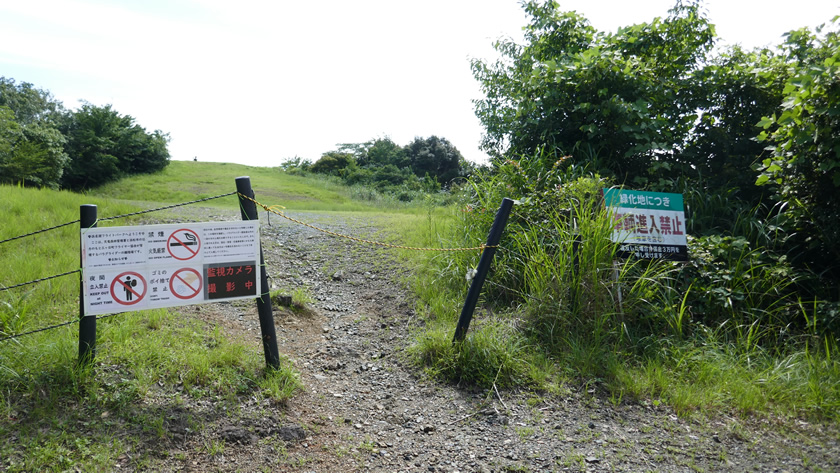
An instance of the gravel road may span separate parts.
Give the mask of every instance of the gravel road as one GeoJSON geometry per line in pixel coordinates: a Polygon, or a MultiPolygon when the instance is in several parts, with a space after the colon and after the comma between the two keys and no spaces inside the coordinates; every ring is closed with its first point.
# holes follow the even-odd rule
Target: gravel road
{"type": "MultiPolygon", "coordinates": [[[[415,302],[403,284],[410,271],[387,251],[330,236],[272,216],[270,225],[263,215],[262,240],[269,275],[275,288],[304,288],[314,300],[303,310],[274,309],[280,351],[292,360],[306,388],[283,406],[255,397],[239,399],[235,409],[224,403],[189,401],[171,410],[167,439],[161,442],[159,460],[148,467],[152,471],[268,471],[335,472],[340,471],[485,472],[554,471],[619,472],[763,472],[840,471],[840,438],[837,427],[789,420],[719,417],[698,419],[680,419],[668,407],[652,402],[613,403],[597,389],[569,385],[559,394],[525,391],[491,392],[429,380],[405,361],[404,351],[423,322],[415,312],[415,302]],[[202,419],[200,429],[185,420],[190,418],[202,419]]],[[[213,324],[261,349],[256,311],[251,302],[192,306],[182,311],[213,324]]],[[[295,212],[296,217],[334,231],[381,238],[383,226],[365,218],[295,212]]],[[[206,219],[237,219],[237,215],[204,209],[206,219]]]]}

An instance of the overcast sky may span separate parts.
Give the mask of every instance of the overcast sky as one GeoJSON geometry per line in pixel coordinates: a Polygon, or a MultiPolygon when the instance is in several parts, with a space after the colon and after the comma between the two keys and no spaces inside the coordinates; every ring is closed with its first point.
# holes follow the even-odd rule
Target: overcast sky
{"type": "MultiPolygon", "coordinates": [[[[172,158],[272,166],[297,155],[314,161],[340,143],[357,143],[386,136],[403,146],[417,136],[438,135],[449,139],[469,161],[483,162],[487,157],[478,149],[482,128],[473,113],[472,100],[482,97],[470,70],[470,58],[495,58],[491,43],[499,37],[519,38],[526,19],[517,0],[323,0],[319,1],[193,0],[0,0],[0,75],[50,91],[68,108],[77,108],[81,99],[97,105],[112,104],[119,113],[132,116],[149,131],[159,129],[170,134],[172,158]]],[[[778,44],[787,30],[828,22],[840,12],[838,4],[829,0],[708,0],[703,4],[723,41],[749,47],[778,44]]],[[[605,31],[666,15],[675,0],[561,0],[561,8],[580,11],[597,29],[605,31]]]]}

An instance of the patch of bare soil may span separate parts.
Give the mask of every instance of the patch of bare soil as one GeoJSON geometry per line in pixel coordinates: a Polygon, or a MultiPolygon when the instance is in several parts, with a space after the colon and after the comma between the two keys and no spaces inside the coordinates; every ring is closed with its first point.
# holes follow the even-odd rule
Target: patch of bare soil
{"type": "MultiPolygon", "coordinates": [[[[270,225],[263,219],[262,240],[267,266],[274,287],[306,288],[314,299],[303,312],[275,306],[275,321],[280,351],[293,360],[306,388],[283,406],[254,397],[238,399],[233,409],[226,403],[189,401],[171,411],[156,459],[139,469],[170,471],[343,471],[482,472],[486,471],[761,472],[840,471],[840,451],[836,426],[723,417],[703,420],[679,419],[669,408],[648,403],[612,403],[594,389],[571,387],[561,395],[524,391],[493,393],[424,379],[415,367],[406,366],[402,353],[411,340],[410,333],[421,323],[414,311],[414,301],[401,282],[411,269],[403,267],[386,251],[336,238],[273,216],[270,225]]],[[[255,304],[200,305],[183,310],[262,350],[255,304]]],[[[382,230],[364,219],[296,213],[299,218],[342,233],[373,235],[382,230]]],[[[238,218],[233,215],[204,215],[204,219],[238,218]]],[[[126,459],[123,470],[134,466],[126,459]]]]}

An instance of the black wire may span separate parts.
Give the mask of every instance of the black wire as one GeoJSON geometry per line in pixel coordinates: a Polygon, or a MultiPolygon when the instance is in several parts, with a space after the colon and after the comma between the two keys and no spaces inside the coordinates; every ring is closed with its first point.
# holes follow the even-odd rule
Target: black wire
{"type": "MultiPolygon", "coordinates": [[[[58,324],[37,329],[31,331],[18,334],[10,336],[0,339],[0,342],[4,342],[13,339],[37,333],[62,327],[76,323],[80,323],[78,319],[58,324]]],[[[116,316],[121,315],[128,313],[129,312],[119,312],[115,313],[97,317],[96,316],[97,320],[101,320],[116,316]]]]}
{"type": "Polygon", "coordinates": [[[195,200],[152,209],[143,210],[131,213],[108,217],[98,219],[98,221],[104,221],[117,219],[163,210],[196,203],[211,200],[236,194],[238,192],[234,191],[229,193],[219,195],[195,200]]]}
{"type": "Polygon", "coordinates": [[[10,238],[0,241],[0,244],[12,241],[18,239],[39,234],[45,232],[66,226],[75,224],[81,222],[78,219],[73,221],[47,228],[29,233],[10,238]]]}
{"type": "Polygon", "coordinates": [[[0,291],[3,291],[19,287],[60,277],[80,272],[80,269],[76,269],[74,270],[59,274],[38,279],[6,287],[0,287],[0,291]]]}
{"type": "Polygon", "coordinates": [[[71,321],[51,326],[45,327],[28,332],[26,332],[10,336],[0,339],[0,342],[4,342],[9,340],[44,331],[53,329],[58,328],[80,322],[78,320],[71,321]]]}

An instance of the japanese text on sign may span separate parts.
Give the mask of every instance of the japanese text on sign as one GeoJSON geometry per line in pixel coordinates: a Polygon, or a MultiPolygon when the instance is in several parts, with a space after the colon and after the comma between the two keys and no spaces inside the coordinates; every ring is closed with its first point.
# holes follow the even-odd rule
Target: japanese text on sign
{"type": "Polygon", "coordinates": [[[620,244],[618,252],[619,257],[633,256],[645,259],[667,259],[681,261],[687,260],[687,241],[685,231],[685,221],[682,195],[674,194],[612,189],[604,189],[605,204],[612,212],[614,224],[611,238],[613,242],[620,244]]]}
{"type": "Polygon", "coordinates": [[[259,263],[259,223],[255,221],[241,222],[221,222],[82,229],[82,262],[85,285],[85,313],[93,315],[128,310],[137,310],[254,297],[260,293],[259,263]],[[233,274],[226,275],[230,267],[233,274]]]}

